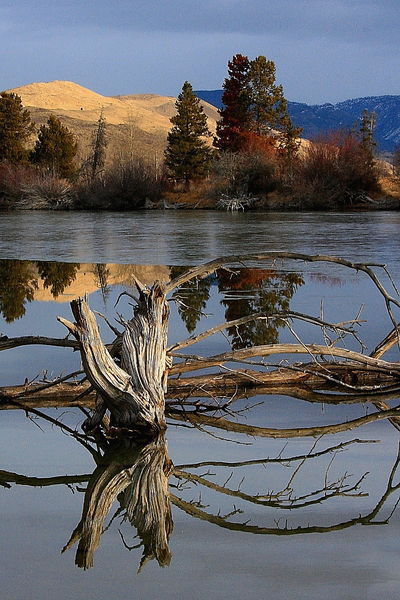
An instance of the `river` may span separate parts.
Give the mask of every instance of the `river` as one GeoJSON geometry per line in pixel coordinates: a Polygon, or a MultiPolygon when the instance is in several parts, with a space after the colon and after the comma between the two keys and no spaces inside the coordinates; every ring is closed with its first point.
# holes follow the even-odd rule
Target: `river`
{"type": "MultiPolygon", "coordinates": [[[[174,468],[165,502],[163,555],[154,557],[146,536],[132,525],[122,509],[127,500],[121,493],[98,526],[101,534],[98,549],[71,548],[60,554],[80,520],[87,485],[105,465],[114,465],[115,457],[105,457],[96,465],[93,454],[75,439],[44,419],[18,410],[2,410],[0,422],[1,600],[52,598],[80,600],[183,598],[204,599],[282,597],[286,600],[398,599],[400,582],[397,560],[399,546],[398,431],[386,419],[336,435],[279,439],[246,436],[211,428],[190,428],[170,419],[166,445],[155,449],[156,457],[171,458],[174,468]],[[136,574],[143,554],[149,559],[136,574]]],[[[114,306],[122,290],[132,291],[132,274],[150,282],[156,277],[167,279],[180,268],[224,255],[279,251],[337,255],[354,262],[385,263],[396,282],[400,281],[399,212],[315,213],[233,213],[170,210],[133,213],[67,213],[23,212],[3,213],[0,225],[0,334],[11,337],[30,334],[62,337],[66,333],[56,316],[71,318],[69,301],[88,291],[90,306],[113,319],[118,311],[129,316],[131,298],[125,296],[114,306]]],[[[171,302],[170,343],[252,310],[282,308],[312,314],[332,321],[353,319],[362,307],[360,334],[369,352],[392,327],[382,298],[365,275],[335,264],[280,262],[238,267],[234,274],[222,272],[182,292],[183,304],[171,302]]],[[[333,405],[308,402],[274,393],[240,400],[237,409],[254,408],[232,417],[249,425],[286,428],[331,424],[374,413],[372,404],[333,405]]],[[[29,346],[1,352],[1,386],[43,377],[44,370],[48,379],[79,368],[79,356],[66,349],[29,346]]],[[[294,335],[313,342],[310,326],[295,322],[292,330],[275,321],[268,330],[246,328],[203,341],[196,352],[202,355],[221,352],[244,343],[291,341],[294,335]]],[[[78,430],[84,416],[79,409],[46,409],[44,413],[78,430]]],[[[138,456],[123,457],[123,473],[128,473],[138,456]]],[[[107,342],[114,337],[103,322],[100,329],[107,342]]],[[[389,290],[391,282],[382,269],[376,268],[389,290]]],[[[349,340],[349,347],[359,350],[358,339],[349,340]]],[[[398,361],[395,348],[389,356],[398,361]]]]}

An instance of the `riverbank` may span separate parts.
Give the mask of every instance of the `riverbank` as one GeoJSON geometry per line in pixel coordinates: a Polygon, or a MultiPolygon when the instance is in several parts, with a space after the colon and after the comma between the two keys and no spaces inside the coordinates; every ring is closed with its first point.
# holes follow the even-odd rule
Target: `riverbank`
{"type": "Polygon", "coordinates": [[[356,210],[398,210],[400,206],[400,177],[386,172],[364,187],[358,179],[344,181],[335,173],[316,170],[313,175],[303,178],[297,174],[289,180],[275,176],[268,179],[263,171],[256,170],[257,178],[249,167],[241,175],[219,176],[215,174],[204,180],[191,182],[187,184],[172,182],[165,177],[157,176],[152,166],[138,160],[109,170],[101,177],[91,180],[79,177],[69,181],[51,173],[39,171],[30,166],[16,166],[3,163],[0,167],[0,210],[72,210],[114,211],[183,209],[295,211],[356,210]]]}
{"type": "MultiPolygon", "coordinates": [[[[393,177],[385,177],[380,180],[379,185],[380,189],[372,193],[360,193],[352,198],[345,198],[340,206],[327,207],[321,199],[321,204],[311,203],[306,203],[290,194],[274,191],[256,198],[249,206],[244,206],[238,210],[296,211],[309,210],[315,211],[336,210],[362,210],[375,211],[400,209],[400,179],[393,177]]],[[[150,200],[147,201],[144,208],[149,209],[191,209],[218,209],[218,202],[214,195],[209,194],[204,186],[197,187],[185,191],[180,190],[165,192],[159,200],[155,202],[150,200]]]]}

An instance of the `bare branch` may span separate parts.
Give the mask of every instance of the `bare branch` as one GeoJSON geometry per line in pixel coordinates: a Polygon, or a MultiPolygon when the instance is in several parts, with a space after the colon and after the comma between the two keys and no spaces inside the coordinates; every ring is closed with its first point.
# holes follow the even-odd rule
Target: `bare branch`
{"type": "MultiPolygon", "coordinates": [[[[191,336],[184,341],[175,343],[175,344],[167,349],[168,352],[173,352],[194,344],[225,329],[233,328],[254,320],[264,320],[266,321],[279,319],[283,320],[288,319],[297,319],[308,322],[315,325],[333,330],[334,331],[340,331],[352,334],[354,333],[353,329],[344,327],[344,324],[334,324],[326,322],[318,318],[308,315],[292,311],[288,312],[279,312],[271,314],[261,313],[257,313],[227,322],[220,324],[201,333],[195,336],[191,336]]],[[[354,323],[357,321],[353,321],[350,323],[354,323]]]]}
{"type": "Polygon", "coordinates": [[[240,349],[209,357],[177,355],[171,353],[172,356],[177,356],[186,360],[172,366],[170,372],[172,374],[183,373],[215,366],[220,366],[227,362],[241,362],[242,360],[257,356],[268,356],[278,354],[311,354],[314,356],[321,356],[338,357],[358,363],[379,368],[394,376],[400,376],[400,364],[386,361],[367,356],[360,353],[342,348],[331,346],[326,346],[315,344],[273,344],[240,349]]]}

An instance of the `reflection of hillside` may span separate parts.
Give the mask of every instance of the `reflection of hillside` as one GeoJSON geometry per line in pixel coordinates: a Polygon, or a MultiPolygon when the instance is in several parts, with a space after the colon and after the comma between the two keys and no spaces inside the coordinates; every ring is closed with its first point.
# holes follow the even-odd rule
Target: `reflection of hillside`
{"type": "Polygon", "coordinates": [[[45,287],[42,279],[38,279],[38,288],[34,295],[34,300],[41,301],[51,301],[66,302],[79,297],[87,293],[91,293],[97,291],[105,283],[106,286],[110,286],[121,285],[128,286],[132,285],[135,277],[144,283],[149,284],[153,283],[156,279],[164,281],[169,280],[169,267],[162,265],[131,265],[109,264],[101,265],[103,274],[105,274],[105,280],[99,281],[100,278],[99,265],[82,263],[77,272],[74,281],[70,283],[58,297],[53,296],[50,289],[45,287]]]}
{"type": "Polygon", "coordinates": [[[8,323],[23,316],[26,309],[26,303],[33,301],[47,301],[68,302],[83,295],[92,293],[100,289],[105,295],[111,286],[120,285],[128,287],[132,286],[136,278],[146,284],[151,284],[156,280],[168,281],[170,270],[168,266],[148,265],[90,264],[65,263],[50,261],[49,262],[8,260],[1,260],[0,265],[0,313],[8,323]]]}

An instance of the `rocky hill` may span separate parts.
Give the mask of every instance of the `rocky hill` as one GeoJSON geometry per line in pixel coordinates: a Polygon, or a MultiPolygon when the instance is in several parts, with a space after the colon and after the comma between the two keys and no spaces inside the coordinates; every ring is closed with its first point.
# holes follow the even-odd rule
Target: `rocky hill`
{"type": "MultiPolygon", "coordinates": [[[[46,122],[50,114],[55,114],[73,131],[78,140],[81,158],[87,154],[92,132],[102,110],[107,123],[108,149],[108,160],[121,153],[129,152],[143,156],[154,157],[165,148],[167,134],[171,126],[170,119],[175,112],[176,98],[150,94],[131,95],[110,97],[102,95],[75,83],[66,81],[54,81],[50,82],[34,83],[6,91],[18,93],[25,107],[29,109],[32,119],[38,126],[46,122]]],[[[214,131],[218,114],[215,107],[203,102],[204,109],[208,118],[210,130],[214,131]]]]}
{"type": "MultiPolygon", "coordinates": [[[[311,139],[320,133],[328,130],[353,127],[358,122],[364,108],[377,114],[376,139],[380,152],[392,152],[400,143],[400,96],[392,96],[386,95],[351,99],[335,104],[309,105],[304,103],[288,102],[289,112],[295,124],[303,128],[303,137],[311,139]]],[[[222,90],[202,90],[195,92],[199,97],[218,108],[222,107],[222,90]]]]}

